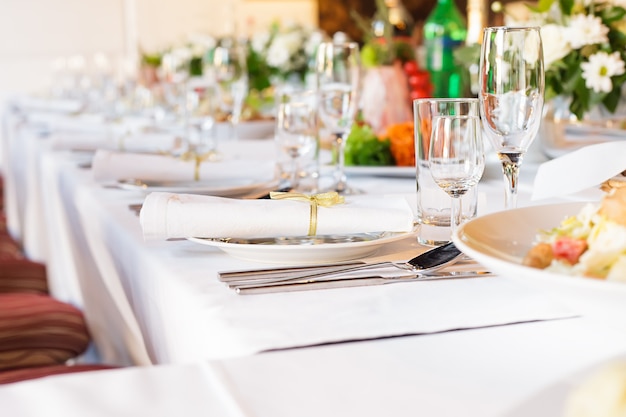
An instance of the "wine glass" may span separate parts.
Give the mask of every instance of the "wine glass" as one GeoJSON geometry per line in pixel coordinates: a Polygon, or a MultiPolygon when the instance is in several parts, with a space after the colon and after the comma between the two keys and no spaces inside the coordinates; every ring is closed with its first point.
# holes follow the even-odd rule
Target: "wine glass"
{"type": "MultiPolygon", "coordinates": [[[[290,94],[288,100],[278,104],[276,120],[276,129],[275,140],[279,153],[288,155],[290,159],[289,172],[289,184],[292,189],[298,190],[300,186],[300,161],[306,156],[317,152],[317,102],[315,92],[311,91],[295,94],[290,94]]],[[[306,166],[301,168],[306,171],[306,166]]]]}
{"type": "Polygon", "coordinates": [[[186,96],[185,123],[185,138],[186,152],[190,155],[196,158],[212,160],[218,159],[219,155],[217,152],[217,141],[215,135],[215,117],[217,104],[213,85],[202,82],[198,79],[195,83],[190,83],[186,96]]]}
{"type": "Polygon", "coordinates": [[[331,42],[324,42],[319,45],[316,58],[316,71],[319,100],[318,112],[321,122],[333,137],[337,160],[336,165],[334,190],[342,194],[356,193],[358,191],[348,188],[344,167],[345,163],[345,141],[350,131],[357,112],[361,67],[358,43],[352,42],[339,44],[331,42]]]}
{"type": "Polygon", "coordinates": [[[479,182],[484,170],[485,162],[480,120],[479,116],[465,115],[434,116],[433,121],[428,163],[431,175],[436,184],[452,198],[450,226],[452,234],[462,222],[462,196],[479,182]]]}
{"type": "Polygon", "coordinates": [[[542,43],[539,27],[493,27],[484,29],[480,61],[479,94],[480,108],[484,131],[498,155],[502,164],[505,183],[505,208],[514,208],[517,204],[517,188],[519,171],[524,155],[535,138],[541,122],[544,97],[544,69],[542,43]]]}
{"type": "Polygon", "coordinates": [[[226,40],[219,46],[215,48],[211,56],[207,70],[215,80],[217,87],[217,95],[219,100],[221,113],[227,118],[231,131],[231,135],[233,139],[237,139],[237,133],[236,129],[241,117],[244,102],[248,93],[248,77],[246,59],[246,51],[244,46],[234,40],[226,40]]]}

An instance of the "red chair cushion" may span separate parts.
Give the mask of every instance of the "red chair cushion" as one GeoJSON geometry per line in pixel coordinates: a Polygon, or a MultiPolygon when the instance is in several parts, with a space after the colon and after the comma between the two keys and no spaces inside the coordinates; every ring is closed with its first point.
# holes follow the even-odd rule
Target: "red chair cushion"
{"type": "Polygon", "coordinates": [[[19,244],[7,233],[0,233],[0,260],[15,259],[26,259],[19,244]]]}
{"type": "Polygon", "coordinates": [[[66,303],[61,302],[45,295],[14,293],[0,294],[0,370],[62,364],[84,352],[88,347],[90,336],[83,315],[80,310],[66,303]]]}
{"type": "Polygon", "coordinates": [[[12,292],[47,294],[48,288],[46,268],[43,264],[23,259],[9,259],[0,261],[0,293],[7,293],[12,292]]]}
{"type": "Polygon", "coordinates": [[[92,364],[84,364],[71,366],[65,365],[55,365],[31,368],[19,369],[0,371],[0,384],[4,384],[28,380],[54,375],[81,372],[102,370],[113,369],[117,369],[108,365],[92,364]]]}

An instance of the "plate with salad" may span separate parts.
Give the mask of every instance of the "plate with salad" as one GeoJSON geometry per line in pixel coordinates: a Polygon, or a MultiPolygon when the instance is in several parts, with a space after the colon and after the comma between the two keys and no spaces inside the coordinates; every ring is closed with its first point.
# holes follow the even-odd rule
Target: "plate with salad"
{"type": "Polygon", "coordinates": [[[626,309],[626,187],[608,191],[601,202],[581,202],[533,206],[498,212],[476,218],[461,226],[452,239],[462,251],[502,277],[517,280],[575,301],[577,307],[593,305],[601,309],[613,308],[626,309]]]}

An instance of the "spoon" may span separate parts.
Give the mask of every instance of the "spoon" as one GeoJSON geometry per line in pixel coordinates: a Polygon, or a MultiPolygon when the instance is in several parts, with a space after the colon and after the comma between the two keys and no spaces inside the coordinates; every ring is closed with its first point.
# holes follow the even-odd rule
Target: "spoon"
{"type": "Polygon", "coordinates": [[[235,273],[236,278],[232,279],[228,279],[228,273],[220,273],[220,279],[227,282],[228,286],[236,286],[243,285],[252,281],[259,283],[285,282],[334,275],[354,271],[392,266],[402,270],[414,272],[427,273],[440,269],[453,264],[461,257],[462,253],[452,242],[440,246],[429,250],[405,262],[397,262],[389,261],[373,263],[368,263],[335,267],[331,265],[327,265],[323,267],[325,269],[315,272],[311,272],[311,267],[304,267],[300,270],[297,268],[291,268],[278,276],[274,275],[269,275],[263,271],[251,271],[249,275],[241,271],[235,273]]]}

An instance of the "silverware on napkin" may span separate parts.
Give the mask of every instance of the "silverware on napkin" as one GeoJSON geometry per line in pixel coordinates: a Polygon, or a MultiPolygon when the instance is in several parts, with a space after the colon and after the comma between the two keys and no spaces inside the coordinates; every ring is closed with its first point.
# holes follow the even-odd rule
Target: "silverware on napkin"
{"type": "Polygon", "coordinates": [[[241,295],[262,294],[268,294],[272,293],[315,290],[364,286],[382,285],[393,283],[401,283],[421,281],[428,281],[446,279],[457,279],[487,277],[494,276],[490,271],[477,270],[479,271],[439,271],[426,274],[418,273],[406,274],[391,276],[371,276],[331,278],[326,277],[317,279],[284,282],[264,283],[257,283],[238,285],[230,285],[229,287],[241,295]]]}

